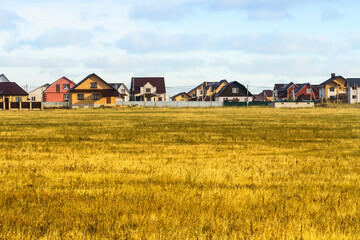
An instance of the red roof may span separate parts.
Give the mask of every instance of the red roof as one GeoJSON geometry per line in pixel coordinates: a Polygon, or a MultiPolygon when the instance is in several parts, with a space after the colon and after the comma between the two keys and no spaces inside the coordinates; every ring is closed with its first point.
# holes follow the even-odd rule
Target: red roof
{"type": "Polygon", "coordinates": [[[7,96],[13,95],[20,96],[26,96],[29,94],[24,90],[19,86],[19,85],[14,82],[0,82],[0,95],[7,96]]]}
{"type": "Polygon", "coordinates": [[[154,87],[156,87],[156,93],[159,94],[164,94],[166,93],[165,82],[164,77],[133,77],[131,83],[131,91],[133,94],[137,94],[140,93],[140,88],[148,83],[149,83],[154,87]]]}

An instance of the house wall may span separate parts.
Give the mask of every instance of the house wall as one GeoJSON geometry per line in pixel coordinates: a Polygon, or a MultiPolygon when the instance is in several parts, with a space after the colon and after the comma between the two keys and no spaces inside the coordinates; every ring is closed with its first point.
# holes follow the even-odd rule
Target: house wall
{"type": "Polygon", "coordinates": [[[19,96],[13,95],[15,96],[0,96],[0,102],[5,102],[5,99],[8,98],[9,98],[9,102],[17,102],[17,97],[19,97],[22,103],[23,102],[28,102],[27,97],[28,96],[19,96]]]}
{"type": "Polygon", "coordinates": [[[47,86],[43,86],[41,87],[36,89],[29,93],[28,98],[29,101],[40,102],[44,101],[43,100],[43,94],[44,90],[48,87],[47,86]],[[36,99],[32,100],[33,96],[36,99]]]}
{"type": "Polygon", "coordinates": [[[52,84],[49,88],[44,91],[44,102],[64,102],[67,100],[64,100],[64,94],[67,94],[67,91],[75,85],[75,83],[64,78],[61,78],[52,84]],[[56,90],[56,85],[60,84],[60,90],[58,93],[56,90]],[[70,85],[69,88],[69,89],[64,89],[63,85],[66,84],[70,85]]]}
{"type": "Polygon", "coordinates": [[[119,93],[122,94],[126,94],[126,96],[121,97],[117,98],[122,101],[129,101],[129,98],[130,94],[128,90],[122,85],[121,85],[118,90],[119,93]],[[125,90],[125,93],[122,93],[122,90],[125,90]]]}
{"type": "Polygon", "coordinates": [[[86,107],[84,106],[93,107],[108,106],[115,106],[116,104],[116,97],[110,97],[111,101],[111,103],[107,103],[107,97],[103,97],[101,93],[102,92],[83,92],[79,93],[71,93],[70,96],[70,108],[73,108],[77,106],[80,107],[86,107]],[[100,95],[100,99],[98,100],[93,100],[92,98],[93,94],[98,94],[100,95]],[[77,97],[78,94],[83,94],[84,96],[84,100],[78,100],[77,97]]]}
{"type": "Polygon", "coordinates": [[[347,89],[347,102],[351,104],[358,103],[360,103],[360,86],[356,86],[354,90],[353,87],[348,86],[347,89]],[[355,98],[352,97],[355,96],[355,98]]]}
{"type": "Polygon", "coordinates": [[[173,97],[173,101],[188,101],[189,100],[189,96],[186,94],[182,94],[180,95],[179,95],[174,98],[173,97]]]}
{"type": "Polygon", "coordinates": [[[332,96],[335,100],[337,96],[339,94],[346,94],[347,89],[346,85],[346,81],[342,79],[338,78],[332,82],[325,85],[324,91],[325,98],[326,100],[331,99],[332,96]],[[334,88],[334,91],[330,91],[331,88],[334,88]]]}

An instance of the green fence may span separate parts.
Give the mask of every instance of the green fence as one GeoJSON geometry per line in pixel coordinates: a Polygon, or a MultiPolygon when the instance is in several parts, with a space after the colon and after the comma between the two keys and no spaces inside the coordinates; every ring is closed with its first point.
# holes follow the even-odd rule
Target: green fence
{"type": "MultiPolygon", "coordinates": [[[[233,107],[245,107],[247,106],[247,102],[224,102],[224,106],[233,107]]],[[[268,106],[269,102],[250,102],[249,101],[248,106],[268,106]]]]}

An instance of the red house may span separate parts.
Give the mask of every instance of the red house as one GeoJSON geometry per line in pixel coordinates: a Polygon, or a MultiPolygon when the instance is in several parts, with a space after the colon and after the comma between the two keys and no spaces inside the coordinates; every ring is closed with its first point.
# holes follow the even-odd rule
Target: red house
{"type": "Polygon", "coordinates": [[[75,86],[75,83],[67,78],[66,77],[62,77],[53,83],[46,89],[45,89],[43,97],[45,103],[46,102],[65,102],[69,100],[69,94],[66,92],[70,89],[75,86]]]}
{"type": "Polygon", "coordinates": [[[311,85],[310,83],[306,83],[298,86],[295,91],[296,101],[315,101],[319,99],[319,90],[317,85],[311,85]]]}

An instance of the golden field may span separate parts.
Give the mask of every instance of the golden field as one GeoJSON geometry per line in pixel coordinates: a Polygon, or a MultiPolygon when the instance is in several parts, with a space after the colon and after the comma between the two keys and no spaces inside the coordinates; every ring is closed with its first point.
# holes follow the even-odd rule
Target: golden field
{"type": "Polygon", "coordinates": [[[0,239],[360,239],[360,109],[350,108],[281,109],[257,108],[161,109],[134,108],[74,110],[52,110],[25,112],[0,112],[0,239]]]}

